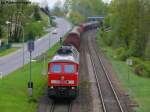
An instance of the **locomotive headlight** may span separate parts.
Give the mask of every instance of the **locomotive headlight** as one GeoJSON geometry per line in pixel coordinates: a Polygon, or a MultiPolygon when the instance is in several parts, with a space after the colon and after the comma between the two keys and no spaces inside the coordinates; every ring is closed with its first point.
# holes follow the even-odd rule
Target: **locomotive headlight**
{"type": "Polygon", "coordinates": [[[74,84],[74,80],[70,80],[70,84],[74,84]]]}
{"type": "Polygon", "coordinates": [[[67,80],[67,82],[66,80],[67,84],[74,84],[74,80],[67,80]]]}
{"type": "Polygon", "coordinates": [[[52,86],[49,88],[53,89],[55,87],[52,86]]]}
{"type": "Polygon", "coordinates": [[[72,89],[75,89],[75,87],[72,87],[72,89]]]}
{"type": "Polygon", "coordinates": [[[59,84],[60,82],[60,80],[51,80],[51,83],[54,84],[59,84]]]}

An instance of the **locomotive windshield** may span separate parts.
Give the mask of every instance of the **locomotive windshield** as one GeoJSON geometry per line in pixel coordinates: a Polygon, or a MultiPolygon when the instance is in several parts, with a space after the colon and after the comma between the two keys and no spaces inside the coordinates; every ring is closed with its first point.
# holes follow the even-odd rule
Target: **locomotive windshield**
{"type": "Polygon", "coordinates": [[[64,65],[64,72],[67,73],[74,73],[75,69],[74,71],[74,65],[64,65]]]}
{"type": "Polygon", "coordinates": [[[54,64],[52,68],[52,72],[55,73],[60,73],[61,71],[61,65],[59,64],[54,64]]]}

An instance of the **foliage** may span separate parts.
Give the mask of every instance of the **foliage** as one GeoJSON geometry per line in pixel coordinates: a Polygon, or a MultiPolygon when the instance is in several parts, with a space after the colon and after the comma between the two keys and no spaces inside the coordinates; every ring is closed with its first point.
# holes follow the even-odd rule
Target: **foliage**
{"type": "Polygon", "coordinates": [[[125,60],[130,57],[132,56],[138,58],[133,58],[134,63],[133,68],[135,72],[136,73],[141,76],[145,76],[149,77],[150,71],[150,63],[147,62],[150,60],[150,24],[150,14],[149,16],[150,8],[150,1],[148,0],[113,0],[109,7],[107,16],[105,19],[104,23],[105,27],[110,26],[112,31],[106,32],[105,31],[101,32],[101,36],[103,39],[103,43],[104,41],[107,45],[111,45],[115,50],[114,54],[115,53],[120,60],[125,60]]]}
{"type": "Polygon", "coordinates": [[[27,35],[29,41],[30,40],[35,40],[35,33],[33,31],[29,31],[27,35]]]}
{"type": "Polygon", "coordinates": [[[124,60],[128,57],[125,55],[126,49],[124,47],[120,47],[115,50],[115,54],[116,54],[118,59],[122,60],[126,61],[124,60]]]}
{"type": "Polygon", "coordinates": [[[149,70],[150,66],[150,61],[148,61],[140,60],[142,59],[135,57],[130,58],[133,60],[133,68],[135,73],[141,76],[143,76],[150,77],[150,68],[149,70]]]}
{"type": "Polygon", "coordinates": [[[2,34],[3,36],[2,32],[3,33],[1,26],[0,27],[0,38],[2,38],[2,34]]]}
{"type": "Polygon", "coordinates": [[[20,2],[19,4],[12,4],[14,5],[8,4],[0,4],[0,29],[3,28],[0,31],[1,36],[0,37],[5,38],[5,39],[8,38],[8,41],[11,42],[22,42],[23,38],[23,32],[25,35],[24,37],[26,41],[28,37],[27,38],[28,31],[29,33],[32,29],[33,32],[35,28],[35,35],[41,36],[43,33],[44,32],[43,29],[44,25],[45,27],[49,24],[45,24],[45,21],[49,21],[47,20],[49,19],[45,20],[45,16],[43,21],[43,14],[41,14],[41,12],[39,8],[40,7],[35,4],[21,4],[21,2],[24,2],[29,0],[14,0],[20,2]],[[9,24],[6,24],[6,21],[9,21],[9,24]],[[32,26],[33,24],[33,28],[32,26]],[[23,31],[24,29],[24,33],[23,31]],[[42,23],[39,23],[40,22],[42,23]],[[38,25],[35,25],[36,24],[38,25]]]}
{"type": "Polygon", "coordinates": [[[82,23],[85,19],[86,18],[82,15],[80,14],[82,13],[77,12],[73,12],[70,14],[71,18],[70,18],[72,22],[73,23],[77,25],[80,23],[82,23]]]}
{"type": "MultiPolygon", "coordinates": [[[[148,0],[113,0],[109,7],[108,13],[106,18],[105,21],[105,25],[110,25],[111,27],[111,43],[108,43],[113,46],[111,47],[117,48],[121,47],[125,47],[126,51],[123,53],[124,57],[134,56],[143,58],[148,59],[149,59],[149,54],[150,56],[149,50],[150,30],[150,14],[149,16],[150,8],[150,1],[148,0]]],[[[110,37],[106,31],[106,35],[104,36],[108,36],[110,37]]]]}
{"type": "Polygon", "coordinates": [[[40,10],[38,6],[35,6],[34,9],[34,17],[36,21],[38,21],[42,20],[40,13],[40,10]]]}
{"type": "MultiPolygon", "coordinates": [[[[69,4],[68,7],[70,7],[66,9],[68,9],[68,13],[71,15],[69,15],[70,19],[74,22],[72,23],[78,24],[84,20],[87,20],[85,19],[89,16],[95,16],[104,15],[104,11],[105,13],[104,8],[105,10],[104,6],[105,7],[103,2],[101,1],[103,0],[91,0],[93,1],[89,0],[66,0],[66,3],[64,4],[69,4]]],[[[67,5],[66,6],[67,8],[67,5]]]]}
{"type": "Polygon", "coordinates": [[[33,34],[35,39],[36,37],[34,36],[36,36],[40,37],[42,34],[43,28],[42,30],[43,26],[42,23],[34,21],[31,21],[33,22],[25,26],[26,31],[25,36],[26,38],[24,39],[28,40],[30,38],[29,35],[32,31],[32,36],[33,34]]]}
{"type": "Polygon", "coordinates": [[[145,52],[144,56],[145,60],[150,60],[150,38],[149,38],[146,44],[145,52]]]}

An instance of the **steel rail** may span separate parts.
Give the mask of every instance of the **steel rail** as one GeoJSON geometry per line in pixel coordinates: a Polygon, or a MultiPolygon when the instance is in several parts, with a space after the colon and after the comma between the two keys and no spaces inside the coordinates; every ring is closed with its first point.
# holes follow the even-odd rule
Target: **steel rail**
{"type": "Polygon", "coordinates": [[[55,102],[53,101],[50,108],[50,112],[54,112],[55,106],[55,102]]]}
{"type": "Polygon", "coordinates": [[[72,110],[72,103],[73,102],[69,103],[68,110],[68,112],[71,112],[72,110]]]}

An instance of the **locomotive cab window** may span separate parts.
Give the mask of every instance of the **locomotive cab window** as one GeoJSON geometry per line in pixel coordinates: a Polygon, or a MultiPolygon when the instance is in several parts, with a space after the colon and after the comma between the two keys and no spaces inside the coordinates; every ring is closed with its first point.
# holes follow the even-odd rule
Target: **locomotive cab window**
{"type": "Polygon", "coordinates": [[[61,65],[59,64],[54,64],[52,67],[52,72],[55,73],[60,73],[61,71],[61,65]]]}
{"type": "Polygon", "coordinates": [[[64,72],[67,73],[74,73],[75,72],[75,68],[74,65],[64,65],[64,72]]]}

